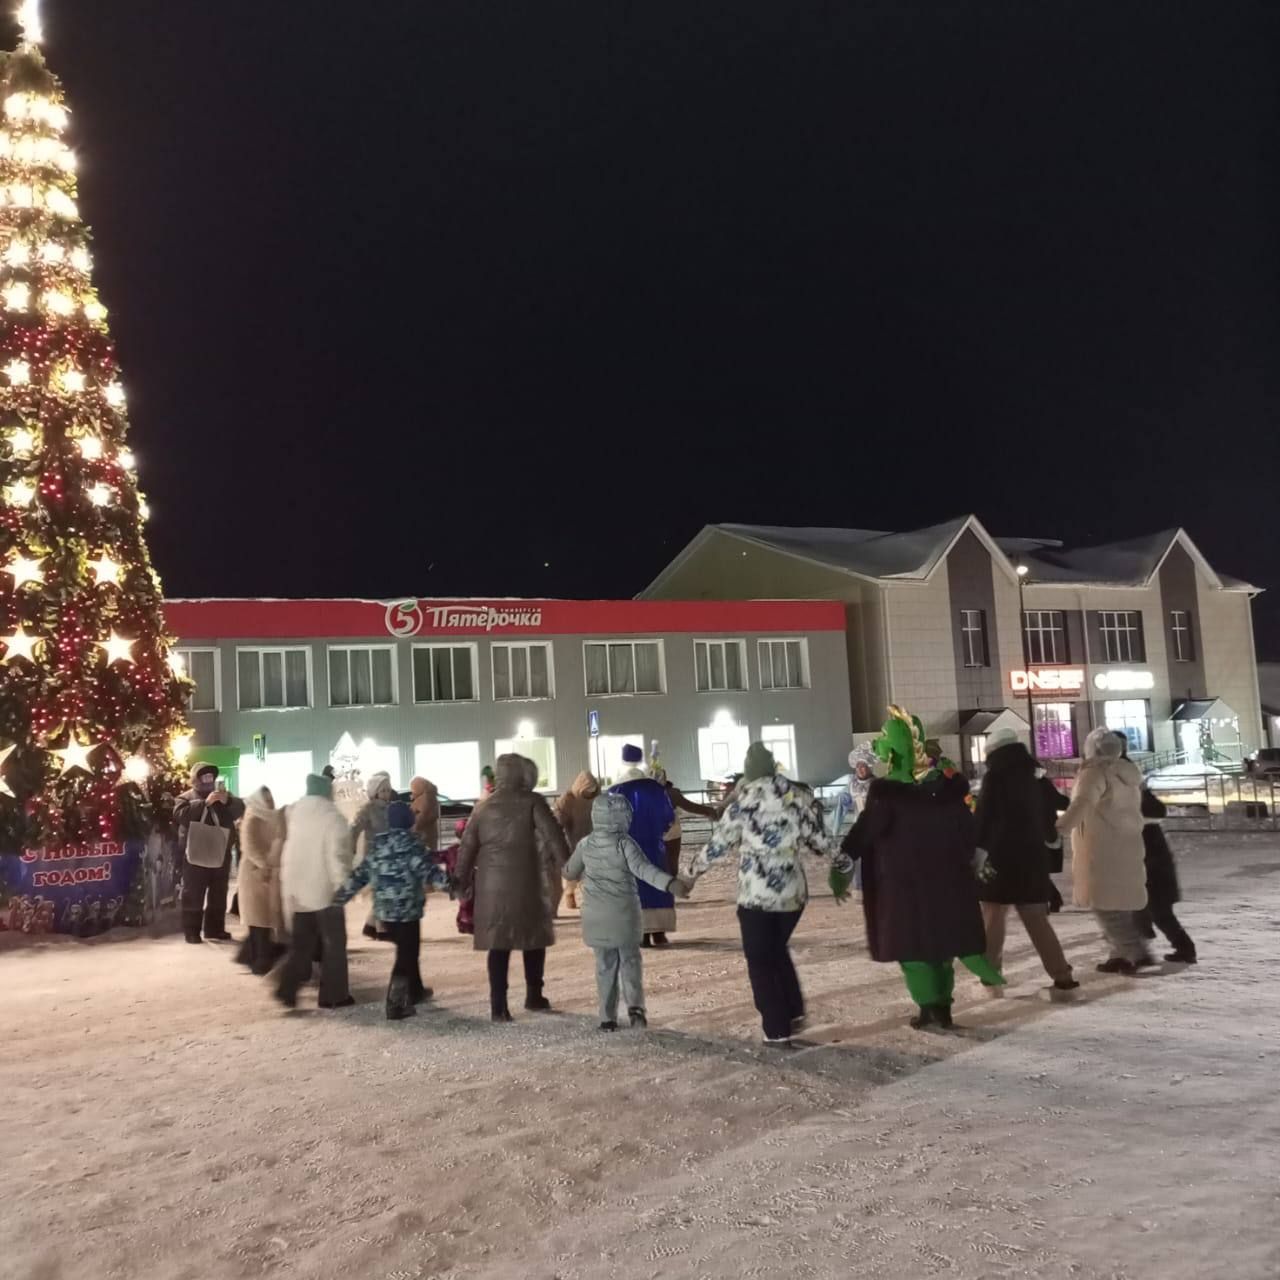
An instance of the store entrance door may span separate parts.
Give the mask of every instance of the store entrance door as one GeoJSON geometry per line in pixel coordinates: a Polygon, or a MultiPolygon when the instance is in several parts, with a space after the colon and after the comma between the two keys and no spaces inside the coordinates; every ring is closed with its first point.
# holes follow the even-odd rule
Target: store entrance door
{"type": "Polygon", "coordinates": [[[1201,721],[1183,721],[1179,723],[1179,729],[1180,747],[1185,756],[1186,763],[1196,765],[1203,764],[1203,750],[1201,740],[1201,721]]]}

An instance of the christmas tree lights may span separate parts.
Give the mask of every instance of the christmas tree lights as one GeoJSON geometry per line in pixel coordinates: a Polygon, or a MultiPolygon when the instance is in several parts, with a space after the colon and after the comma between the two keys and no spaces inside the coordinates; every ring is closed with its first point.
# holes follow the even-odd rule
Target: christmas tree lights
{"type": "Polygon", "coordinates": [[[23,37],[17,51],[0,54],[0,504],[0,852],[141,835],[165,792],[173,789],[177,761],[191,744],[183,716],[188,684],[165,635],[159,585],[141,533],[147,507],[136,487],[136,462],[126,443],[125,392],[105,324],[107,312],[93,289],[87,230],[79,220],[75,183],[76,159],[64,136],[70,121],[60,85],[44,64],[38,0],[23,0],[17,11],[23,37]]]}

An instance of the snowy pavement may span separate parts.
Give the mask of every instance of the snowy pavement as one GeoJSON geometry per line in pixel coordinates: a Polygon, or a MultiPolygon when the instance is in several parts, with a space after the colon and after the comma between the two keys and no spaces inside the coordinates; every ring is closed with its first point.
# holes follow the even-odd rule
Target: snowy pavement
{"type": "Polygon", "coordinates": [[[350,1011],[284,1013],[214,945],[194,949],[171,937],[6,945],[0,951],[0,1083],[8,1104],[0,1147],[0,1277],[57,1280],[85,1277],[489,1278],[882,1277],[1262,1278],[1280,1276],[1280,1000],[1273,977],[1280,934],[1280,838],[1175,836],[1189,902],[1179,911],[1203,953],[1200,967],[1131,980],[1094,974],[1101,947],[1087,914],[1056,917],[1084,985],[1073,1007],[1050,1004],[1030,946],[1011,926],[1010,996],[992,1003],[961,978],[955,1036],[913,1034],[899,977],[865,957],[860,913],[820,899],[806,913],[795,947],[818,1046],[780,1063],[759,1047],[725,876],[715,872],[682,915],[677,947],[645,958],[652,1033],[603,1036],[594,1030],[591,961],[570,921],[548,959],[548,992],[563,1012],[495,1028],[484,1018],[483,963],[453,931],[448,902],[432,901],[423,959],[442,1008],[401,1025],[384,1022],[378,1001],[391,960],[387,947],[352,939],[353,987],[363,1003],[350,1011]]]}

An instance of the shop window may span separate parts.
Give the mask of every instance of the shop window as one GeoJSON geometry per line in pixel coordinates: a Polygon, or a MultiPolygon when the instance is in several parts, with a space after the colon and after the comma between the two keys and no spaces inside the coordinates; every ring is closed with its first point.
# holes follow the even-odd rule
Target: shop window
{"type": "Polygon", "coordinates": [[[624,734],[604,734],[590,740],[588,758],[597,777],[603,782],[610,784],[615,783],[629,767],[622,759],[622,751],[625,746],[632,745],[644,750],[644,736],[639,733],[624,734]]]}
{"type": "Polygon", "coordinates": [[[588,696],[602,696],[628,694],[664,693],[664,682],[662,641],[621,641],[589,642],[584,644],[585,689],[588,696]]]}
{"type": "Polygon", "coordinates": [[[184,673],[194,682],[195,687],[188,699],[187,708],[188,712],[215,712],[220,710],[221,696],[218,650],[210,648],[181,648],[174,651],[181,661],[184,673]]]}
{"type": "Polygon", "coordinates": [[[310,649],[300,648],[258,648],[237,650],[238,707],[242,710],[304,708],[311,706],[310,679],[310,649]]]}
{"type": "Polygon", "coordinates": [[[353,646],[328,649],[329,685],[329,702],[332,707],[380,706],[396,704],[395,654],[393,646],[353,646]]]}
{"type": "Polygon", "coordinates": [[[773,755],[781,771],[791,778],[797,778],[796,747],[795,730],[793,725],[774,724],[762,727],[760,739],[773,755]]]}
{"type": "Polygon", "coordinates": [[[1042,759],[1058,759],[1071,758],[1076,755],[1074,730],[1071,705],[1064,703],[1035,703],[1034,707],[1036,755],[1042,759]]]}
{"type": "Polygon", "coordinates": [[[518,737],[513,739],[495,740],[495,759],[505,754],[516,754],[533,761],[539,770],[535,789],[554,791],[556,786],[555,738],[533,737],[518,737]]]}
{"type": "Polygon", "coordinates": [[[474,645],[414,645],[413,650],[413,667],[414,699],[416,703],[477,701],[475,673],[476,650],[474,645]]]}
{"type": "Polygon", "coordinates": [[[742,691],[747,688],[746,673],[746,646],[743,640],[697,640],[695,644],[695,684],[698,692],[710,692],[742,691]]]}
{"type": "Polygon", "coordinates": [[[1145,662],[1140,611],[1099,611],[1099,624],[1103,648],[1103,661],[1111,663],[1145,662]]]}
{"type": "Polygon", "coordinates": [[[1192,662],[1195,658],[1194,644],[1190,612],[1175,610],[1170,612],[1170,626],[1173,656],[1177,662],[1192,662]]]}
{"type": "Polygon", "coordinates": [[[265,785],[270,791],[277,809],[294,802],[305,794],[306,778],[313,770],[313,753],[309,751],[273,752],[260,761],[255,754],[242,754],[239,759],[238,778],[242,796],[248,796],[265,785]]]}
{"type": "Polygon", "coordinates": [[[1024,626],[1028,661],[1030,665],[1059,665],[1067,663],[1069,659],[1063,613],[1055,610],[1027,610],[1024,616],[1024,626]]]}
{"type": "Polygon", "coordinates": [[[963,663],[966,668],[985,668],[990,665],[987,632],[986,614],[984,610],[972,609],[962,609],[960,613],[960,621],[963,663]]]}
{"type": "Polygon", "coordinates": [[[746,753],[750,743],[749,728],[734,723],[727,715],[717,717],[712,726],[698,729],[699,770],[704,781],[720,781],[742,771],[746,753]]]}
{"type": "Polygon", "coordinates": [[[1108,728],[1125,735],[1131,752],[1146,752],[1150,750],[1150,722],[1149,703],[1145,700],[1117,700],[1103,702],[1104,723],[1108,728]]]}
{"type": "Polygon", "coordinates": [[[768,639],[758,641],[758,649],[760,668],[760,689],[768,690],[809,688],[809,669],[807,649],[807,641],[803,639],[768,639]]]}
{"type": "Polygon", "coordinates": [[[414,773],[433,782],[442,796],[456,800],[470,800],[478,797],[480,790],[481,759],[477,740],[414,745],[414,773]]]}
{"type": "Polygon", "coordinates": [[[513,700],[544,700],[553,698],[552,663],[550,645],[545,643],[494,643],[491,649],[494,700],[498,701],[513,700]]]}

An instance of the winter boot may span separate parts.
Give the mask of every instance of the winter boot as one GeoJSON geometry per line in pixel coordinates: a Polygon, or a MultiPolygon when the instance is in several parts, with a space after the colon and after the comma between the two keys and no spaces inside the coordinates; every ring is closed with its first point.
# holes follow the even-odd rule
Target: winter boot
{"type": "Polygon", "coordinates": [[[415,1005],[431,1001],[434,995],[434,989],[428,986],[422,986],[419,992],[412,996],[412,1003],[415,1005]]]}
{"type": "Polygon", "coordinates": [[[527,1011],[542,1012],[549,1012],[552,1007],[550,1001],[537,990],[531,987],[527,991],[524,1007],[527,1011]]]}
{"type": "Polygon", "coordinates": [[[637,1007],[630,1007],[628,1011],[630,1026],[634,1029],[647,1029],[647,1019],[644,1009],[637,1007]]]}
{"type": "Polygon", "coordinates": [[[1071,991],[1079,988],[1080,983],[1071,976],[1060,978],[1054,980],[1054,989],[1058,991],[1071,991]]]}
{"type": "Polygon", "coordinates": [[[186,942],[195,945],[201,945],[202,939],[199,932],[194,933],[186,932],[184,936],[186,942]]]}
{"type": "Polygon", "coordinates": [[[396,976],[391,979],[386,998],[386,1016],[388,1020],[400,1020],[417,1013],[411,998],[409,982],[405,976],[396,976]]]}
{"type": "Polygon", "coordinates": [[[935,1006],[937,1023],[939,1028],[945,1030],[949,1030],[953,1029],[954,1025],[952,1018],[952,1007],[950,1003],[935,1006]]]}
{"type": "Polygon", "coordinates": [[[1112,974],[1120,974],[1130,976],[1136,973],[1137,967],[1134,963],[1122,957],[1113,957],[1096,966],[1098,972],[1112,974]]]}
{"type": "Polygon", "coordinates": [[[652,945],[655,947],[665,947],[670,945],[669,940],[664,932],[657,932],[652,935],[652,945]]]}
{"type": "Polygon", "coordinates": [[[653,943],[651,934],[645,933],[642,938],[641,944],[642,948],[648,949],[652,947],[653,943]]]}
{"type": "Polygon", "coordinates": [[[496,1007],[491,1007],[491,1021],[495,1023],[509,1023],[513,1022],[513,1017],[505,1005],[500,1008],[496,1007]]]}
{"type": "Polygon", "coordinates": [[[919,1013],[909,1021],[912,1029],[925,1030],[941,1029],[942,1024],[939,1015],[940,1006],[932,1005],[919,1006],[919,1013]]]}
{"type": "Polygon", "coordinates": [[[364,924],[362,931],[363,936],[371,940],[376,940],[378,933],[377,929],[371,924],[364,924]]]}
{"type": "Polygon", "coordinates": [[[611,1020],[599,1023],[599,1030],[602,1032],[615,1032],[619,1029],[616,1021],[611,1020]]]}
{"type": "Polygon", "coordinates": [[[1197,953],[1193,950],[1189,951],[1185,950],[1177,950],[1165,955],[1165,961],[1171,963],[1179,963],[1189,965],[1193,965],[1197,964],[1197,953]]]}

